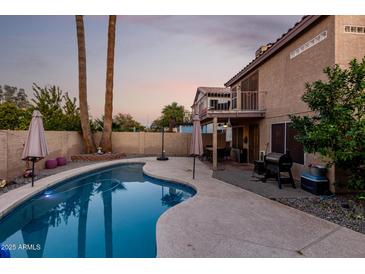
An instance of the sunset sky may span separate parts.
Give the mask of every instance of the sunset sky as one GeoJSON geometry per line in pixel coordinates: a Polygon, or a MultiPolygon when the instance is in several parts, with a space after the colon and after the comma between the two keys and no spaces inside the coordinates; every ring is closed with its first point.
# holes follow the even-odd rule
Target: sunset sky
{"type": "MultiPolygon", "coordinates": [[[[163,106],[175,101],[190,109],[197,86],[221,86],[253,59],[256,49],[262,44],[274,41],[290,28],[302,16],[119,16],[117,24],[115,58],[114,91],[114,113],[129,113],[144,125],[149,124],[158,117],[163,106]]],[[[0,85],[6,84],[24,88],[31,98],[32,92],[31,88],[33,81],[41,86],[50,85],[58,85],[64,91],[77,98],[78,88],[77,50],[75,20],[73,16],[0,16],[0,85]]],[[[103,113],[104,103],[106,60],[107,30],[108,16],[86,16],[84,20],[86,36],[88,90],[88,100],[91,115],[95,118],[103,113]]]]}

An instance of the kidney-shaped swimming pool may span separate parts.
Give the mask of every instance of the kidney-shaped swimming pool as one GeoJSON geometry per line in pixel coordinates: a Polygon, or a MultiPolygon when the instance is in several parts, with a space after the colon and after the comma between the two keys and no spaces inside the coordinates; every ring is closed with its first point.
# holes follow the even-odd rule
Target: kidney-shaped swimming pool
{"type": "Polygon", "coordinates": [[[193,196],[196,192],[192,187],[152,178],[143,174],[142,168],[144,164],[119,164],[119,165],[96,170],[64,181],[38,194],[20,205],[0,220],[0,242],[3,253],[8,251],[11,257],[44,257],[48,258],[57,257],[63,258],[78,257],[156,257],[156,224],[160,215],[169,208],[193,196]]]}

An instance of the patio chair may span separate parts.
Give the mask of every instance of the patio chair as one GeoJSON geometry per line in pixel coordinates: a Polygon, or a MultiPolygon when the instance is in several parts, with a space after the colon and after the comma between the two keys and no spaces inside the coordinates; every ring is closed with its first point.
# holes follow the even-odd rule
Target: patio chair
{"type": "Polygon", "coordinates": [[[212,160],[212,151],[210,150],[208,150],[205,148],[212,147],[211,145],[206,145],[204,148],[203,159],[206,160],[212,160]]]}
{"type": "Polygon", "coordinates": [[[231,147],[230,146],[226,146],[224,154],[224,158],[225,160],[230,159],[231,151],[231,147]]]}

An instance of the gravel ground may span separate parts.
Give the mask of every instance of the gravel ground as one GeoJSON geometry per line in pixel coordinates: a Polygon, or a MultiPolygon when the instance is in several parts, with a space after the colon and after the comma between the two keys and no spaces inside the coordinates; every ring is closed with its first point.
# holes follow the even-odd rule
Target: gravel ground
{"type": "Polygon", "coordinates": [[[279,202],[302,211],[306,212],[310,214],[356,231],[365,234],[365,211],[357,209],[353,206],[356,199],[355,195],[339,195],[335,196],[329,196],[305,198],[281,198],[273,199],[279,202]]]}

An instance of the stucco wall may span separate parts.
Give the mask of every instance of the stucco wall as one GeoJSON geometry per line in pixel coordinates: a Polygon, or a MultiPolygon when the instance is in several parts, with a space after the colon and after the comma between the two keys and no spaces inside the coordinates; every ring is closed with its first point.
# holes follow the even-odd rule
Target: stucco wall
{"type": "MultiPolygon", "coordinates": [[[[259,67],[259,90],[266,92],[265,99],[266,115],[264,119],[259,122],[260,130],[260,151],[264,151],[267,143],[271,149],[271,124],[290,121],[288,114],[307,115],[311,114],[307,106],[301,99],[305,91],[305,83],[315,81],[320,79],[325,81],[326,77],[323,72],[324,67],[335,65],[335,16],[328,16],[294,40],[280,52],[259,67]],[[319,43],[303,52],[294,58],[290,60],[290,52],[296,49],[316,36],[327,29],[327,38],[319,43]]],[[[310,155],[306,154],[304,158],[304,165],[294,164],[293,169],[293,174],[296,179],[299,179],[301,173],[309,163],[321,163],[321,159],[314,155],[310,155]]],[[[327,175],[333,184],[334,178],[334,171],[332,168],[327,175]]],[[[330,189],[334,190],[333,185],[330,189]]]]}
{"type": "MultiPolygon", "coordinates": [[[[354,25],[365,26],[365,16],[328,16],[298,38],[292,42],[284,49],[266,62],[259,69],[259,87],[260,91],[265,91],[266,118],[260,121],[260,150],[264,150],[267,143],[271,141],[270,129],[272,123],[278,123],[290,120],[288,114],[310,115],[311,113],[301,98],[305,91],[305,83],[320,80],[326,80],[326,76],[323,72],[323,68],[337,64],[343,67],[347,66],[349,61],[354,58],[362,59],[365,54],[365,35],[344,33],[344,25],[354,25]],[[294,50],[320,33],[327,29],[327,38],[294,58],[290,59],[290,52],[294,50]]],[[[309,163],[320,163],[324,161],[318,156],[306,154],[304,165],[295,164],[293,169],[294,177],[299,178],[300,174],[306,167],[309,163]]],[[[335,168],[329,170],[328,176],[331,182],[331,191],[335,190],[333,184],[335,180],[335,168]]]]}
{"type": "Polygon", "coordinates": [[[365,34],[344,33],[344,25],[361,26],[365,26],[365,15],[360,16],[335,16],[335,27],[336,37],[335,44],[336,48],[335,53],[336,64],[338,64],[342,67],[347,67],[348,63],[351,59],[356,58],[360,61],[365,55],[365,34]]]}
{"type": "Polygon", "coordinates": [[[335,63],[334,36],[334,17],[330,16],[321,21],[311,29],[292,42],[280,52],[263,64],[259,69],[259,89],[266,92],[266,116],[260,123],[260,150],[264,150],[267,143],[270,142],[270,124],[275,123],[289,121],[288,114],[307,114],[309,110],[301,98],[305,91],[305,83],[321,79],[325,81],[325,76],[322,71],[324,67],[333,65],[335,63]],[[292,59],[290,59],[290,52],[294,50],[325,30],[329,33],[326,39],[292,59]]]}

